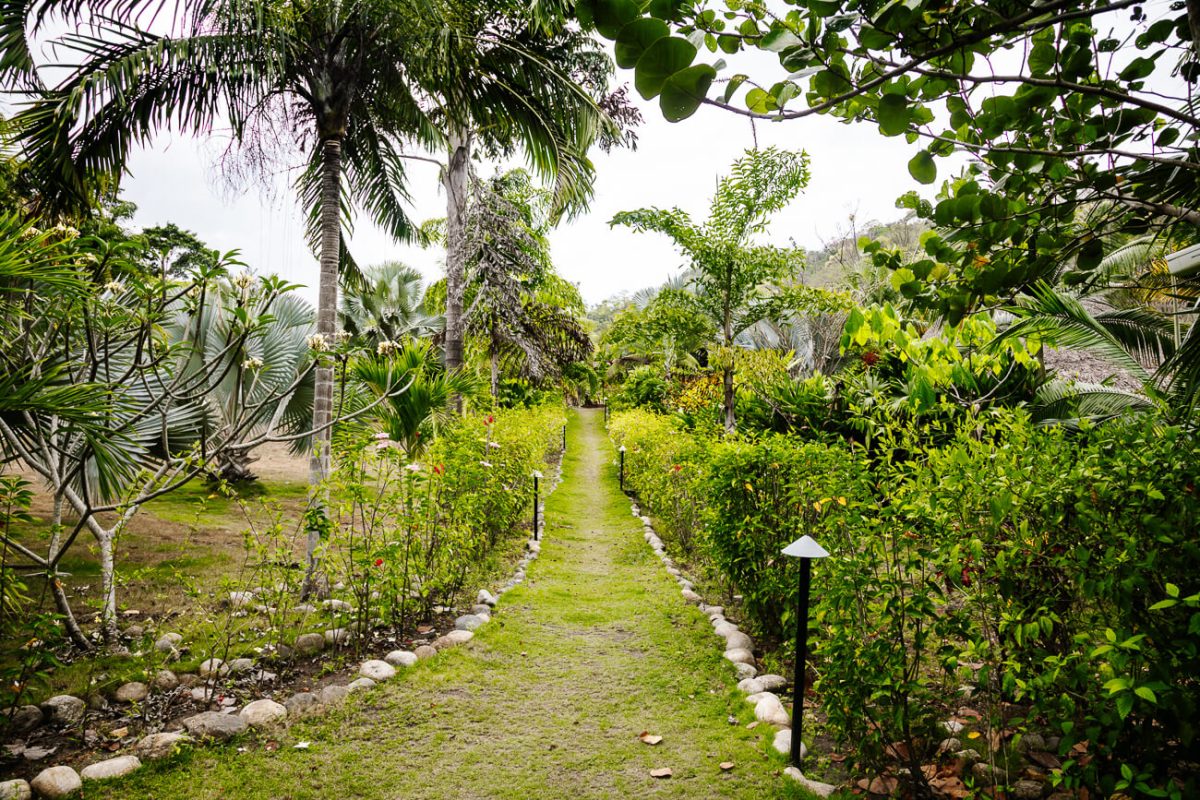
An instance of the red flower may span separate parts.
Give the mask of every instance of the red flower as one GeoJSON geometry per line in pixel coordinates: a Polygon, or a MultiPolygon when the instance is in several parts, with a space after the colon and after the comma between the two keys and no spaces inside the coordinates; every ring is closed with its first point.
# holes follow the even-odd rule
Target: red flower
{"type": "Polygon", "coordinates": [[[433,472],[439,476],[444,475],[445,470],[444,465],[438,464],[433,467],[433,472]]]}
{"type": "Polygon", "coordinates": [[[866,352],[861,357],[864,364],[868,366],[868,367],[873,366],[879,362],[880,356],[874,352],[866,352]]]}
{"type": "Polygon", "coordinates": [[[674,472],[678,473],[679,472],[683,469],[682,465],[676,464],[673,467],[674,472]]]}
{"type": "Polygon", "coordinates": [[[485,424],[491,426],[494,422],[494,416],[492,415],[488,415],[486,419],[485,424]]]}
{"type": "Polygon", "coordinates": [[[383,563],[384,563],[382,558],[377,558],[374,563],[374,567],[379,567],[383,565],[383,563]]]}

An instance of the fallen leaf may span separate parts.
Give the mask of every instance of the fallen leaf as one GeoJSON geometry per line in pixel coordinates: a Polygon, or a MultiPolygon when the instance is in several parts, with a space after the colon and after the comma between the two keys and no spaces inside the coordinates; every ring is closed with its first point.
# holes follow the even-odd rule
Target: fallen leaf
{"type": "Polygon", "coordinates": [[[310,748],[312,742],[306,741],[301,741],[294,745],[294,749],[306,750],[310,748]]]}
{"type": "Polygon", "coordinates": [[[1027,754],[1028,759],[1035,764],[1047,770],[1051,771],[1061,769],[1062,765],[1060,760],[1054,755],[1049,753],[1036,751],[1032,751],[1027,754]]]}
{"type": "Polygon", "coordinates": [[[654,778],[670,778],[673,773],[671,768],[658,768],[650,771],[650,776],[654,778]]]}
{"type": "Polygon", "coordinates": [[[976,731],[972,731],[967,734],[967,739],[976,739],[981,736],[980,732],[976,731]]]}
{"type": "Polygon", "coordinates": [[[759,725],[759,721],[755,721],[750,723],[745,727],[748,729],[752,729],[758,726],[759,725]]]}
{"type": "Polygon", "coordinates": [[[957,716],[978,719],[982,719],[982,715],[977,710],[967,707],[960,707],[957,712],[957,716]]]}
{"type": "Polygon", "coordinates": [[[952,800],[961,800],[969,795],[969,793],[963,781],[956,777],[946,777],[944,778],[936,778],[930,781],[930,786],[936,791],[940,792],[943,796],[952,800]]]}
{"type": "Polygon", "coordinates": [[[644,731],[637,737],[644,743],[648,745],[657,745],[662,741],[663,737],[659,735],[654,735],[644,731]]]}
{"type": "Polygon", "coordinates": [[[266,743],[264,747],[269,752],[274,752],[278,750],[280,746],[278,741],[271,740],[266,743]]]}
{"type": "Polygon", "coordinates": [[[841,763],[845,761],[847,757],[845,754],[835,753],[831,753],[829,757],[832,762],[837,763],[841,763]]]}
{"type": "Polygon", "coordinates": [[[114,739],[120,739],[128,735],[128,727],[122,727],[110,731],[109,736],[114,739]]]}
{"type": "Polygon", "coordinates": [[[725,761],[727,762],[722,762],[719,766],[722,771],[727,771],[731,770],[735,766],[734,762],[725,761]]]}

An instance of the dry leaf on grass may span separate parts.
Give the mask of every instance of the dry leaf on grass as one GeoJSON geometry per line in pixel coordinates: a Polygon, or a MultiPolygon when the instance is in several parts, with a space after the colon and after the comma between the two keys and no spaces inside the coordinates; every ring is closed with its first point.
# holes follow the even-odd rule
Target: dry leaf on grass
{"type": "Polygon", "coordinates": [[[727,761],[725,762],[721,762],[719,766],[722,771],[727,771],[731,770],[735,766],[734,762],[727,761]]]}
{"type": "Polygon", "coordinates": [[[658,768],[650,771],[650,776],[654,778],[669,778],[673,775],[671,768],[658,768]]]}
{"type": "Polygon", "coordinates": [[[657,745],[662,741],[663,737],[660,735],[651,734],[644,730],[639,736],[639,740],[648,745],[657,745]]]}

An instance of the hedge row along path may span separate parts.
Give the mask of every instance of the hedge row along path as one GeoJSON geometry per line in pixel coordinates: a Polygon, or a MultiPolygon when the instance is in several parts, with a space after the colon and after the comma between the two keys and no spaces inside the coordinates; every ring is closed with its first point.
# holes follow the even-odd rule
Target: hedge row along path
{"type": "Polygon", "coordinates": [[[412,667],[392,681],[354,696],[329,715],[293,724],[272,748],[266,737],[225,747],[201,748],[147,766],[127,779],[89,786],[88,797],[217,799],[441,798],[764,798],[808,796],[780,773],[786,760],[771,749],[772,726],[748,727],[754,712],[736,689],[732,665],[723,660],[709,622],[684,600],[642,538],[641,525],[618,488],[611,449],[602,427],[602,411],[582,410],[571,414],[563,482],[546,503],[546,531],[541,556],[530,567],[526,583],[503,595],[495,617],[467,644],[412,667]],[[655,747],[638,740],[643,731],[663,738],[655,747]],[[651,770],[671,769],[670,778],[651,778],[651,770]]]}

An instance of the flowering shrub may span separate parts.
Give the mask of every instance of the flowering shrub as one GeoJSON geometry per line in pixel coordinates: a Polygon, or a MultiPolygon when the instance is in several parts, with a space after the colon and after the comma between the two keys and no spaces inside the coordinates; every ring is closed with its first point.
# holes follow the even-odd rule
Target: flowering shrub
{"type": "Polygon", "coordinates": [[[410,461],[404,450],[382,434],[345,437],[339,440],[340,462],[328,484],[330,530],[324,553],[333,581],[343,583],[356,602],[361,626],[381,619],[401,627],[416,616],[427,616],[435,605],[451,605],[465,587],[470,574],[496,546],[529,523],[533,470],[544,468],[548,457],[558,451],[565,417],[561,407],[543,406],[466,417],[443,429],[441,435],[424,450],[419,461],[410,461]]]}

